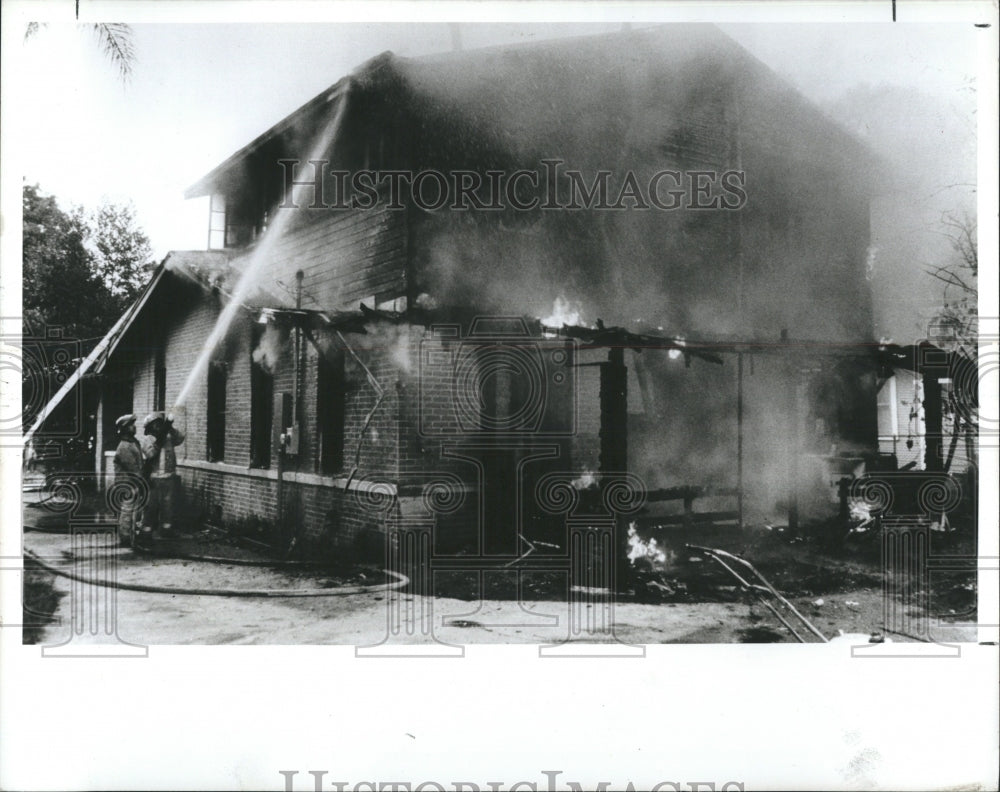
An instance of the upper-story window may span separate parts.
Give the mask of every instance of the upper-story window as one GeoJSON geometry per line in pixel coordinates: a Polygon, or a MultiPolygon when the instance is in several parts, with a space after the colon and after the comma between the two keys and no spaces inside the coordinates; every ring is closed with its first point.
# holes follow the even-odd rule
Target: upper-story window
{"type": "Polygon", "coordinates": [[[230,200],[227,205],[225,233],[225,244],[226,248],[242,247],[251,243],[266,229],[267,211],[253,206],[248,206],[246,202],[237,202],[230,200]]]}
{"type": "Polygon", "coordinates": [[[221,194],[213,194],[210,201],[209,249],[218,249],[242,247],[254,241],[266,227],[266,213],[262,209],[259,213],[247,206],[247,200],[239,201],[221,194]]]}
{"type": "Polygon", "coordinates": [[[214,194],[210,196],[209,217],[209,234],[208,247],[212,250],[226,248],[226,203],[225,196],[221,194],[214,194]]]}
{"type": "Polygon", "coordinates": [[[273,160],[268,160],[266,165],[253,162],[247,162],[245,176],[223,193],[212,194],[210,201],[209,249],[215,249],[243,247],[252,243],[265,232],[277,205],[282,201],[283,171],[273,160]]]}

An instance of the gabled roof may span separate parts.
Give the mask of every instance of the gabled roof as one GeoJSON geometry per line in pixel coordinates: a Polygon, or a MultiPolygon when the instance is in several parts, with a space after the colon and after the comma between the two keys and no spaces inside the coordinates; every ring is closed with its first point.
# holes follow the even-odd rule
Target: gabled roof
{"type": "Polygon", "coordinates": [[[335,102],[347,89],[348,81],[345,77],[309,101],[230,156],[211,171],[185,190],[185,199],[209,195],[217,184],[225,180],[228,175],[237,170],[244,161],[258,151],[265,145],[330,103],[335,102]]]}
{"type": "MultiPolygon", "coordinates": [[[[619,145],[625,118],[641,118],[629,131],[635,145],[654,148],[671,125],[680,125],[689,102],[728,85],[743,86],[753,102],[767,98],[768,112],[794,115],[797,132],[787,135],[809,140],[817,149],[836,148],[849,157],[872,157],[865,143],[828,117],[782,78],[714,25],[676,24],[606,34],[549,40],[408,58],[386,52],[368,61],[240,149],[184,192],[187,198],[215,193],[241,171],[251,158],[274,147],[287,157],[302,153],[284,150],[287,140],[319,129],[318,115],[337,97],[360,96],[350,113],[370,112],[379,104],[389,116],[380,123],[405,123],[408,137],[422,135],[452,149],[478,144],[513,152],[520,161],[545,155],[578,160],[604,156],[605,144],[619,145]]],[[[744,134],[764,146],[770,142],[760,139],[751,113],[744,134]]]]}

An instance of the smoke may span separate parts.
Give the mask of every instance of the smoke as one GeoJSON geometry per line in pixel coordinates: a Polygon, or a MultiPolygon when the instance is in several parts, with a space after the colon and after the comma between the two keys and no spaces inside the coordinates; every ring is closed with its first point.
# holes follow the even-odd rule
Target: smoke
{"type": "Polygon", "coordinates": [[[252,353],[253,361],[264,368],[269,374],[273,374],[277,369],[280,363],[290,352],[289,340],[290,336],[288,329],[269,322],[257,346],[252,353]]]}
{"type": "Polygon", "coordinates": [[[381,322],[377,322],[366,325],[366,335],[362,336],[359,345],[362,349],[378,350],[387,355],[397,370],[407,374],[411,373],[411,337],[409,325],[397,325],[381,322]]]}
{"type": "Polygon", "coordinates": [[[202,287],[215,288],[228,292],[232,283],[240,275],[231,265],[231,252],[219,250],[209,251],[171,251],[163,262],[166,270],[190,279],[202,287]]]}
{"type": "MultiPolygon", "coordinates": [[[[413,369],[413,361],[419,339],[414,335],[409,325],[374,321],[365,325],[365,333],[351,333],[344,336],[350,350],[345,359],[345,374],[350,381],[358,385],[366,381],[370,373],[385,386],[388,379],[403,374],[409,374],[413,369]],[[363,361],[365,366],[373,366],[367,372],[357,360],[363,361]]],[[[326,334],[321,334],[320,339],[328,338],[321,344],[342,347],[341,342],[333,343],[326,334]]]]}
{"type": "MultiPolygon", "coordinates": [[[[444,140],[478,140],[475,148],[441,152],[429,138],[414,142],[429,167],[500,165],[538,170],[541,158],[554,157],[580,173],[613,170],[611,182],[620,185],[626,170],[644,176],[664,168],[686,171],[738,166],[745,174],[747,202],[739,211],[566,210],[486,213],[439,212],[418,216],[413,255],[421,289],[442,304],[468,305],[505,314],[530,314],[553,326],[583,318],[700,341],[748,339],[772,345],[773,353],[745,357],[743,388],[743,475],[748,513],[775,517],[795,496],[796,482],[813,474],[792,463],[818,470],[836,457],[872,448],[876,437],[874,375],[869,369],[819,354],[828,344],[866,344],[881,335],[913,339],[941,298],[920,267],[949,252],[939,233],[939,213],[968,198],[956,185],[974,183],[974,136],[970,138],[968,108],[949,107],[919,92],[861,86],[820,109],[713,29],[674,26],[657,30],[397,65],[415,99],[411,106],[444,140]],[[818,354],[783,354],[784,337],[813,343],[818,354]]],[[[651,486],[697,485],[731,489],[737,485],[737,358],[726,352],[721,367],[648,349],[629,363],[639,375],[641,393],[630,394],[630,462],[651,486]]],[[[596,467],[596,459],[579,459],[576,467],[596,467]]]]}
{"type": "MultiPolygon", "coordinates": [[[[747,207],[740,211],[559,211],[511,213],[444,213],[422,219],[420,245],[421,288],[445,303],[474,304],[489,310],[547,316],[558,297],[579,303],[588,318],[623,325],[638,319],[676,333],[774,338],[785,328],[792,338],[863,342],[882,335],[912,341],[941,301],[940,288],[922,270],[952,254],[939,222],[943,211],[961,212],[975,198],[975,87],[964,83],[947,96],[907,88],[858,84],[833,100],[826,91],[821,109],[712,27],[675,25],[657,29],[413,61],[393,60],[398,81],[406,86],[410,110],[439,135],[414,140],[423,166],[540,169],[538,162],[548,156],[586,174],[609,168],[617,185],[629,169],[643,176],[666,167],[684,171],[740,166],[746,174],[747,207]],[[437,140],[462,141],[442,152],[437,140]],[[739,237],[741,260],[732,251],[739,237]]],[[[805,66],[784,76],[793,79],[809,72],[805,66]]]]}
{"type": "Polygon", "coordinates": [[[949,229],[943,221],[948,215],[976,217],[976,90],[971,81],[947,93],[931,94],[921,90],[887,85],[857,85],[826,106],[828,112],[864,140],[881,158],[878,188],[871,207],[871,248],[868,266],[873,293],[877,336],[891,337],[904,345],[926,337],[929,322],[940,310],[943,299],[942,285],[927,273],[927,269],[951,264],[954,256],[949,229]]]}

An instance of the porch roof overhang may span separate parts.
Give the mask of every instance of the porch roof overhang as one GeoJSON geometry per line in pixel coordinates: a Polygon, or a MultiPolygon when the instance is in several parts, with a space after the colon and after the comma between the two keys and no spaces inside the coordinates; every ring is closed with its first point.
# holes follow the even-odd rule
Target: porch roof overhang
{"type": "MultiPolygon", "coordinates": [[[[620,347],[636,350],[655,349],[678,352],[686,358],[694,358],[718,365],[723,364],[725,355],[785,356],[810,362],[838,358],[866,359],[892,369],[917,370],[933,365],[947,367],[965,359],[961,354],[942,349],[928,342],[908,347],[882,342],[832,342],[798,339],[689,338],[685,336],[634,331],[622,327],[606,326],[599,320],[594,327],[573,325],[549,326],[536,318],[523,316],[524,325],[532,336],[548,335],[575,339],[588,348],[620,347]]],[[[467,307],[413,308],[399,312],[372,308],[361,303],[357,310],[327,311],[288,308],[276,305],[247,306],[263,319],[308,329],[320,327],[347,333],[367,333],[366,327],[375,323],[408,324],[430,327],[481,315],[482,311],[467,307]]]]}
{"type": "MultiPolygon", "coordinates": [[[[99,376],[129,330],[146,308],[168,273],[175,269],[190,272],[192,261],[204,261],[207,257],[214,265],[220,257],[228,258],[228,254],[215,251],[171,251],[163,259],[138,297],[126,310],[89,354],[85,356],[79,365],[42,409],[29,429],[23,436],[23,443],[27,445],[58,407],[86,376],[99,376]]],[[[205,289],[209,288],[206,284],[199,282],[205,289]]]]}
{"type": "Polygon", "coordinates": [[[107,333],[81,362],[77,368],[66,380],[57,392],[44,406],[23,438],[23,442],[26,446],[41,428],[49,417],[86,375],[99,373],[122,336],[148,301],[150,296],[162,279],[165,271],[164,263],[161,263],[139,297],[122,315],[107,333]]]}

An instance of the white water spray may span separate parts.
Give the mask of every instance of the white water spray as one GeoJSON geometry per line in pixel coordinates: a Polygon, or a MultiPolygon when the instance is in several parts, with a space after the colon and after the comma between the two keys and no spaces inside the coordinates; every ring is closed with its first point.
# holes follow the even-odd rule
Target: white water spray
{"type": "MultiPolygon", "coordinates": [[[[187,377],[175,402],[175,407],[183,406],[200,374],[206,367],[214,351],[227,332],[232,322],[268,260],[276,242],[283,234],[295,209],[291,208],[282,209],[278,208],[275,212],[274,220],[263,233],[235,287],[212,330],[209,334],[197,359],[187,377]]],[[[338,131],[347,106],[350,83],[343,90],[337,111],[323,131],[305,161],[323,159],[338,131]]],[[[291,203],[296,208],[299,204],[299,192],[309,184],[293,184],[283,204],[291,203]]]]}

